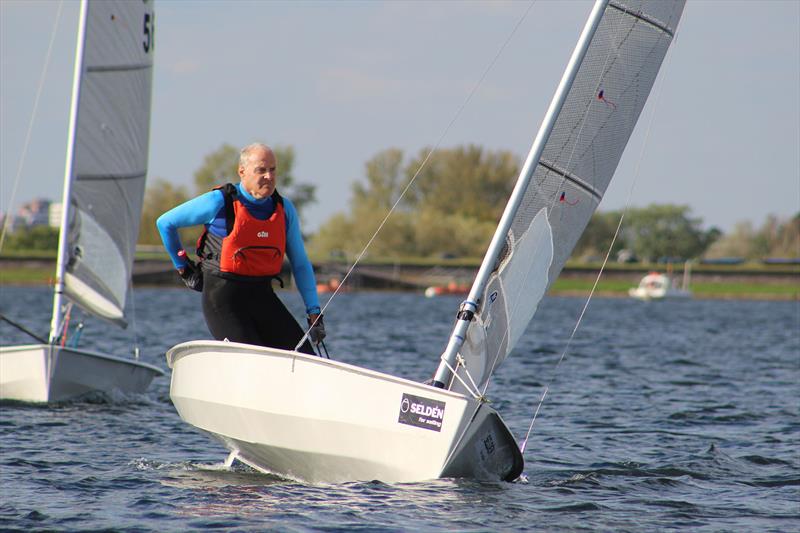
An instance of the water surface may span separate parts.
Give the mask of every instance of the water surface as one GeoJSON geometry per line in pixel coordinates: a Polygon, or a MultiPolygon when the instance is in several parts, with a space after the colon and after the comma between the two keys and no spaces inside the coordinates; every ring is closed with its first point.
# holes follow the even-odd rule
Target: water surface
{"type": "MultiPolygon", "coordinates": [[[[550,389],[525,451],[527,483],[488,483],[449,479],[410,484],[352,483],[328,486],[307,485],[262,474],[240,465],[224,469],[225,449],[181,420],[170,402],[168,376],[156,380],[145,395],[101,397],[47,407],[8,403],[0,405],[0,529],[100,529],[173,531],[204,528],[297,531],[321,530],[474,531],[519,530],[703,530],[796,531],[800,529],[800,308],[797,302],[713,301],[640,302],[624,299],[594,299],[560,367],[556,366],[584,302],[579,298],[547,298],[519,346],[497,373],[488,395],[515,435],[522,440],[545,385],[550,389]]],[[[420,381],[432,376],[460,299],[393,293],[351,293],[339,295],[326,312],[329,351],[336,359],[420,381]]],[[[138,289],[135,294],[136,322],[126,331],[88,320],[82,347],[128,355],[136,337],[144,360],[166,369],[164,351],[182,341],[208,337],[197,294],[183,289],[138,289]]],[[[1,287],[0,311],[44,335],[48,327],[51,296],[49,289],[1,287]]],[[[29,342],[26,336],[3,323],[0,327],[2,345],[29,342]]],[[[296,312],[301,309],[298,296],[290,291],[282,294],[296,312]]]]}

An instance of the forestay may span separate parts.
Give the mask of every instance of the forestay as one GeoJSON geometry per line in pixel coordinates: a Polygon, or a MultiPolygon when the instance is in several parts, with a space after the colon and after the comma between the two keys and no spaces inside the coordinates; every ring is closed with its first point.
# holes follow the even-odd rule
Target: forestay
{"type": "MultiPolygon", "coordinates": [[[[457,374],[468,384],[472,378],[479,390],[483,391],[493,370],[507,357],[532,319],[545,292],[558,276],[606,190],[645,103],[672,38],[684,6],[684,1],[614,1],[607,4],[551,131],[538,160],[529,162],[519,179],[528,183],[498,256],[485,258],[494,266],[477,300],[478,306],[460,351],[470,376],[460,367],[457,374]]],[[[464,391],[463,383],[455,379],[452,390],[464,391]]]]}
{"type": "Polygon", "coordinates": [[[71,166],[68,161],[66,184],[69,205],[68,238],[63,276],[65,295],[94,314],[124,325],[126,297],[138,232],[147,171],[154,30],[153,1],[120,1],[84,2],[83,50],[77,56],[71,131],[73,148],[71,166]]]}

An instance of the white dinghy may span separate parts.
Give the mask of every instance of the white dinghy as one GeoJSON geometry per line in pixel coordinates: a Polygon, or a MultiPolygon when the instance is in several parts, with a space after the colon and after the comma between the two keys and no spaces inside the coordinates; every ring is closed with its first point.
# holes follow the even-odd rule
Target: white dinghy
{"type": "Polygon", "coordinates": [[[536,138],[466,301],[458,311],[455,327],[431,386],[366,369],[295,352],[213,341],[195,341],[174,346],[166,355],[172,373],[170,395],[182,419],[220,440],[230,451],[229,462],[237,459],[261,471],[312,482],[335,482],[376,479],[388,482],[408,482],[444,477],[513,480],[522,472],[523,456],[505,422],[485,401],[490,375],[512,350],[536,312],[540,300],[559,273],[606,190],[651,89],[683,9],[684,0],[597,0],[536,138]]]}
{"type": "Polygon", "coordinates": [[[693,297],[690,288],[691,262],[687,261],[684,266],[683,278],[681,283],[677,284],[669,273],[665,274],[657,272],[651,272],[643,277],[637,287],[630,288],[628,292],[631,297],[636,299],[648,301],[653,300],[686,299],[693,297]]]}
{"type": "Polygon", "coordinates": [[[521,473],[523,462],[518,446],[498,414],[486,404],[471,397],[340,362],[296,352],[217,341],[195,341],[176,346],[166,354],[172,373],[171,398],[183,420],[214,435],[230,449],[233,457],[259,470],[311,482],[337,482],[378,479],[389,482],[403,482],[447,476],[513,480],[521,473]]]}
{"type": "Polygon", "coordinates": [[[95,391],[133,393],[143,392],[155,376],[164,375],[161,369],[135,359],[81,350],[67,341],[69,308],[74,303],[93,315],[124,327],[126,323],[125,306],[128,294],[146,180],[150,119],[154,18],[153,1],[84,1],[81,6],[63,196],[61,227],[52,318],[49,339],[41,344],[0,347],[0,399],[33,402],[63,401],[95,391]]]}

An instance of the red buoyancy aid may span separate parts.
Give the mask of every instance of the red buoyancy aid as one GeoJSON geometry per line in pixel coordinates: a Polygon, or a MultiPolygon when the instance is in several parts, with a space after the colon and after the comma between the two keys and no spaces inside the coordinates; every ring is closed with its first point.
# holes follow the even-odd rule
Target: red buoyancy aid
{"type": "Polygon", "coordinates": [[[198,254],[203,260],[203,270],[225,277],[238,278],[270,278],[278,275],[281,270],[286,248],[286,228],[285,213],[282,199],[276,191],[272,196],[275,208],[271,216],[264,220],[260,220],[253,216],[236,196],[235,187],[229,184],[219,188],[225,197],[228,235],[222,238],[214,235],[206,230],[198,241],[198,254]]]}

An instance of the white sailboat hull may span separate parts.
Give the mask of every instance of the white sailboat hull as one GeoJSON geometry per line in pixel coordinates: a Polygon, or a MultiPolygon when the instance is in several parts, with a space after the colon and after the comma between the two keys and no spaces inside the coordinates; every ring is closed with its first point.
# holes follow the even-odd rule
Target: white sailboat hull
{"type": "Polygon", "coordinates": [[[295,352],[218,341],[195,341],[177,345],[166,354],[172,373],[170,396],[182,419],[219,439],[237,459],[259,470],[309,482],[327,483],[366,480],[409,482],[445,477],[468,477],[480,479],[515,479],[522,470],[523,459],[513,438],[499,415],[485,404],[465,396],[355,366],[295,352]]]}
{"type": "Polygon", "coordinates": [[[629,296],[637,299],[644,300],[682,299],[691,298],[692,294],[689,290],[674,289],[670,288],[666,289],[661,288],[657,289],[650,289],[639,287],[629,289],[629,296]]]}
{"type": "Polygon", "coordinates": [[[70,400],[95,391],[105,392],[140,393],[144,392],[154,377],[165,374],[158,367],[133,360],[75,349],[43,344],[18,346],[0,347],[0,400],[13,400],[26,402],[43,403],[70,400]]]}
{"type": "MultiPolygon", "coordinates": [[[[674,284],[670,276],[654,272],[652,272],[644,276],[637,287],[630,288],[628,292],[630,297],[642,300],[683,299],[692,297],[691,291],[683,288],[677,288],[674,284]]],[[[684,287],[689,286],[686,274],[684,277],[684,287]]]]}

